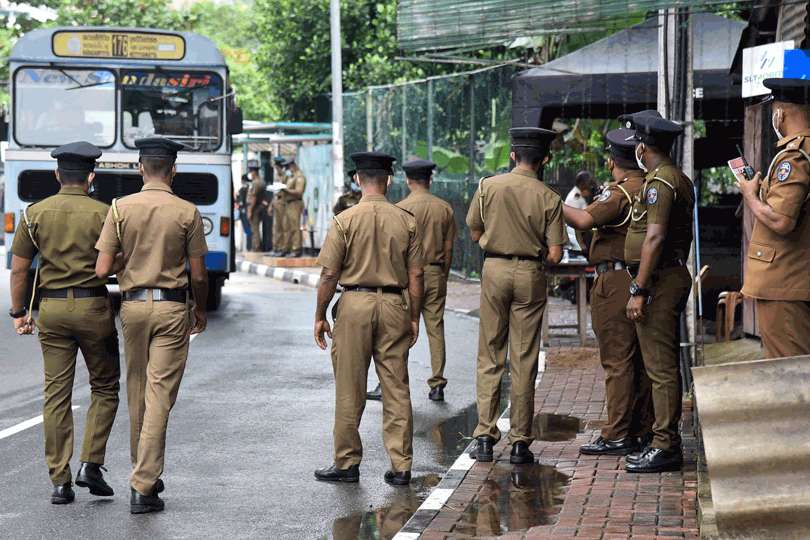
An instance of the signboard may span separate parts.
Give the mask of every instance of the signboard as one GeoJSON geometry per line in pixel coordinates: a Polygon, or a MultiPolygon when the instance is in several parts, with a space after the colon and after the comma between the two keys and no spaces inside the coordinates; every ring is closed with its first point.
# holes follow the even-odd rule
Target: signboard
{"type": "Polygon", "coordinates": [[[810,50],[798,49],[784,51],[784,78],[806,79],[810,79],[810,50]]]}
{"type": "Polygon", "coordinates": [[[769,78],[778,78],[783,76],[785,50],[794,49],[793,40],[781,42],[746,48],[743,51],[742,97],[745,98],[769,94],[770,90],[764,87],[762,80],[769,78]]]}
{"type": "Polygon", "coordinates": [[[181,36],[169,34],[138,32],[75,31],[74,31],[58,31],[53,34],[52,46],[54,54],[61,57],[94,58],[147,59],[162,60],[181,60],[185,55],[185,41],[181,36]]]}

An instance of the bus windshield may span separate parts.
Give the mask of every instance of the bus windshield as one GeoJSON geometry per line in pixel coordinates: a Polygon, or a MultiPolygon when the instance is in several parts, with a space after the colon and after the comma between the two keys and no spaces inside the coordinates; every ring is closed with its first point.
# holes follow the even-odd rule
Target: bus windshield
{"type": "Polygon", "coordinates": [[[134,139],[154,135],[167,137],[187,145],[191,151],[214,151],[220,147],[222,139],[222,120],[224,95],[222,77],[212,72],[149,70],[121,70],[122,126],[123,141],[126,146],[134,147],[134,139]]]}
{"type": "Polygon", "coordinates": [[[116,94],[114,73],[108,70],[96,69],[86,69],[23,67],[16,71],[14,77],[14,136],[19,145],[48,146],[57,146],[73,140],[85,140],[102,147],[111,146],[115,140],[116,94]]]}

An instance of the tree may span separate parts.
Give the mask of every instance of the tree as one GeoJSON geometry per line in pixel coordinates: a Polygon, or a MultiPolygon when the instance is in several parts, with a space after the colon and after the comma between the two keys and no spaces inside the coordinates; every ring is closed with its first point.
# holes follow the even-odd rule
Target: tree
{"type": "Polygon", "coordinates": [[[184,14],[173,9],[170,0],[91,0],[87,1],[67,0],[53,0],[44,3],[50,7],[56,8],[58,14],[56,24],[61,25],[100,26],[154,28],[170,30],[177,30],[186,27],[184,14]]]}

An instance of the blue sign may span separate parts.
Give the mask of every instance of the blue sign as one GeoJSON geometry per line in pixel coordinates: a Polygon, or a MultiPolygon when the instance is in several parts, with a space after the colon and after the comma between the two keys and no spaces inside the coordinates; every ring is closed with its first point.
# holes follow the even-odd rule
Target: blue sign
{"type": "Polygon", "coordinates": [[[800,49],[784,50],[784,69],[783,78],[806,79],[810,79],[810,50],[800,49]]]}

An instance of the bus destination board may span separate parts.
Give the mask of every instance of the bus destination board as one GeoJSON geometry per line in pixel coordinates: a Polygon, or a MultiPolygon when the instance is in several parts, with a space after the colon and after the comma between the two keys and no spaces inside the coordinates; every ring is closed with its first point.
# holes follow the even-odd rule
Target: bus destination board
{"type": "Polygon", "coordinates": [[[59,31],[54,34],[52,45],[54,55],[62,57],[92,58],[150,59],[159,60],[181,60],[185,54],[185,42],[181,36],[168,34],[136,32],[89,31],[59,31]]]}

